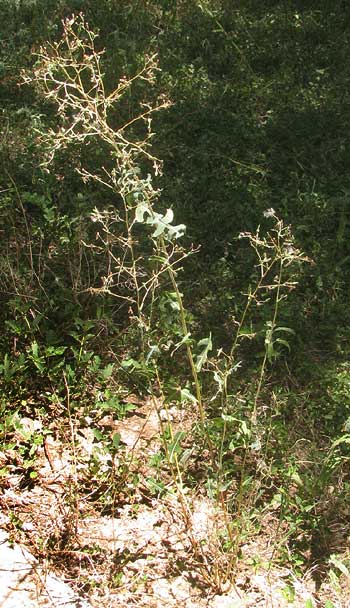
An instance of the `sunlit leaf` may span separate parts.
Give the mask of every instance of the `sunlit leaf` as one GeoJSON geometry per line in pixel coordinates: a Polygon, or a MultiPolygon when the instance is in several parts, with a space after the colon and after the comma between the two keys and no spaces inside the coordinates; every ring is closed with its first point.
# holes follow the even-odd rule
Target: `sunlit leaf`
{"type": "Polygon", "coordinates": [[[197,403],[197,399],[196,398],[188,389],[184,388],[185,389],[180,389],[180,402],[182,403],[191,402],[195,404],[197,403]]]}
{"type": "Polygon", "coordinates": [[[144,221],[144,217],[145,213],[149,213],[149,209],[147,204],[143,202],[140,202],[136,208],[135,217],[136,222],[143,223],[144,221]]]}
{"type": "Polygon", "coordinates": [[[348,578],[350,578],[350,572],[346,565],[334,554],[332,554],[329,559],[329,563],[337,568],[343,574],[348,578]]]}
{"type": "Polygon", "coordinates": [[[181,451],[181,443],[182,439],[187,435],[184,431],[179,431],[177,432],[176,432],[173,439],[168,446],[168,451],[169,459],[170,463],[174,462],[174,460],[175,456],[179,454],[181,451]]]}
{"type": "Polygon", "coordinates": [[[198,347],[202,348],[200,352],[197,356],[195,367],[197,372],[201,371],[202,367],[206,361],[208,356],[208,352],[212,349],[212,346],[211,333],[208,338],[201,339],[198,343],[198,347]]]}

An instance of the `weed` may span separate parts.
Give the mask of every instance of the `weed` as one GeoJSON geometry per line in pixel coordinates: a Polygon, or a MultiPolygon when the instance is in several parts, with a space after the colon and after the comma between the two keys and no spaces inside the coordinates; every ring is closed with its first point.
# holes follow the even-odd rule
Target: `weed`
{"type": "MultiPolygon", "coordinates": [[[[256,257],[255,281],[248,285],[243,313],[231,319],[231,343],[228,349],[216,349],[211,334],[195,337],[192,333],[192,317],[186,309],[185,298],[180,288],[179,274],[186,259],[196,251],[192,248],[186,249],[180,244],[185,225],[175,223],[172,209],[162,210],[153,178],[161,173],[161,164],[149,149],[152,113],[170,105],[162,98],[157,105],[141,102],[140,110],[121,127],[114,127],[114,115],[135,82],[141,79],[151,85],[158,69],[156,56],[147,57],[139,72],[132,79],[122,78],[107,94],[103,69],[104,51],[97,50],[96,37],[80,14],[64,21],[62,40],[41,48],[34,72],[23,76],[25,81],[34,83],[47,99],[56,104],[60,121],[59,128],[38,134],[44,153],[41,163],[49,170],[57,156],[65,150],[97,142],[106,151],[103,164],[92,166],[78,162],[75,167],[84,183],[97,185],[110,196],[111,203],[88,214],[95,238],[83,242],[84,248],[93,255],[99,269],[98,280],[82,288],[83,294],[116,301],[127,320],[123,337],[106,366],[94,353],[96,322],[75,317],[75,327],[68,332],[72,342],[69,349],[72,363],[62,365],[64,352],[55,347],[42,352],[36,340],[31,340],[26,359],[42,376],[49,366],[52,379],[63,370],[63,379],[57,392],[68,423],[72,455],[72,509],[78,518],[77,498],[81,460],[78,443],[79,400],[88,393],[83,385],[88,382],[88,392],[99,391],[93,410],[83,411],[84,420],[108,413],[114,418],[127,417],[132,408],[120,396],[120,387],[126,379],[148,396],[153,410],[158,416],[162,452],[152,459],[157,472],[145,475],[145,488],[152,495],[161,496],[171,487],[177,494],[193,553],[204,580],[216,589],[223,589],[228,582],[233,582],[242,540],[255,528],[259,503],[268,492],[274,459],[272,448],[275,412],[269,403],[270,393],[264,388],[270,368],[290,350],[294,334],[292,329],[279,320],[284,301],[296,285],[300,264],[308,259],[296,247],[290,228],[270,209],[266,215],[272,226],[266,234],[246,232],[239,236],[248,240],[256,257]],[[191,502],[187,496],[186,477],[190,461],[202,460],[208,493],[216,502],[221,528],[211,546],[199,542],[192,530],[191,502]],[[259,369],[241,390],[238,381],[246,342],[254,340],[261,352],[259,369]],[[175,401],[181,408],[190,407],[193,424],[192,435],[173,424],[169,416],[170,407],[175,401]],[[255,322],[257,309],[267,309],[263,324],[255,322]],[[174,382],[168,370],[181,370],[178,381],[174,382]],[[124,375],[115,393],[116,367],[120,376],[124,375]],[[186,445],[193,435],[193,450],[186,445]],[[169,483],[164,483],[164,472],[168,475],[169,483]],[[160,414],[159,401],[166,416],[160,414]]],[[[110,436],[94,427],[91,453],[88,457],[90,478],[97,488],[92,491],[92,499],[107,503],[113,512],[116,493],[121,490],[120,481],[134,489],[140,477],[133,471],[134,447],[128,463],[120,449],[121,436],[118,432],[110,436]]],[[[288,470],[274,494],[275,508],[280,510],[280,520],[287,518],[291,503],[288,497],[289,488],[297,482],[297,470],[288,470]]],[[[296,494],[294,502],[305,517],[309,507],[296,494]]],[[[6,364],[6,377],[12,379],[11,366],[6,364]]]]}

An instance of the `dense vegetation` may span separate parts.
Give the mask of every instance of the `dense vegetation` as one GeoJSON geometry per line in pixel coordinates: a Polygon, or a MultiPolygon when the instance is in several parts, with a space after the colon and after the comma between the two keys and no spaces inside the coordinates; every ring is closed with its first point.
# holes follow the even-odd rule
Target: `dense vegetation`
{"type": "MultiPolygon", "coordinates": [[[[349,309],[349,146],[350,10],[345,2],[316,1],[148,0],[1,1],[0,44],[1,108],[0,180],[1,240],[0,283],[1,303],[0,374],[3,451],[13,446],[23,417],[42,420],[41,432],[27,433],[19,448],[24,483],[36,483],[35,455],[49,433],[53,416],[63,426],[88,420],[92,426],[107,413],[122,419],[133,406],[127,398],[130,393],[191,411],[192,431],[175,431],[165,422],[162,455],[146,484],[151,494],[165,492],[164,475],[170,475],[177,489],[200,486],[226,510],[229,518],[222,550],[234,570],[242,539],[264,528],[264,516],[270,511],[285,523],[274,556],[299,572],[336,558],[346,572],[348,555],[335,545],[330,530],[337,523],[346,537],[350,525],[348,512],[350,420],[349,309]]],[[[114,465],[100,473],[92,456],[86,481],[76,492],[85,492],[90,478],[102,487],[93,497],[106,513],[137,485],[135,471],[130,485],[119,434],[107,438],[96,429],[96,440],[112,458],[118,453],[118,475],[114,465]]],[[[1,470],[5,484],[9,468],[1,470]]]]}

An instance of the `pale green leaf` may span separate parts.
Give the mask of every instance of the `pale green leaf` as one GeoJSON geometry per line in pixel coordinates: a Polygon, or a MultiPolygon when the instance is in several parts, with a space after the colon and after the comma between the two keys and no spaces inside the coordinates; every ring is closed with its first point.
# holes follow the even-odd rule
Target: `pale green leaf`
{"type": "Polygon", "coordinates": [[[177,343],[171,353],[171,356],[175,355],[174,354],[182,345],[187,344],[191,341],[190,340],[191,333],[189,332],[177,343]]]}
{"type": "Polygon", "coordinates": [[[112,441],[114,447],[117,448],[119,447],[121,439],[121,437],[120,433],[117,432],[113,434],[112,441]]]}
{"type": "Polygon", "coordinates": [[[202,348],[200,352],[197,356],[195,367],[197,372],[201,371],[202,367],[206,361],[208,356],[208,353],[212,348],[211,333],[208,338],[203,339],[198,342],[198,346],[202,348]]]}
{"type": "Polygon", "coordinates": [[[162,235],[164,232],[166,228],[166,224],[165,224],[161,221],[157,221],[156,223],[154,220],[153,225],[156,225],[156,229],[153,233],[152,235],[155,239],[156,238],[162,235]]]}
{"type": "Polygon", "coordinates": [[[144,221],[144,217],[145,213],[149,213],[149,209],[147,204],[143,202],[142,202],[136,207],[135,218],[136,222],[143,223],[144,221]]]}
{"type": "Polygon", "coordinates": [[[180,224],[176,226],[169,226],[168,228],[168,232],[169,238],[172,238],[177,239],[183,236],[186,230],[186,226],[184,224],[180,224]]]}
{"type": "Polygon", "coordinates": [[[171,463],[175,462],[174,461],[175,456],[179,454],[181,451],[181,443],[182,439],[187,435],[184,431],[179,431],[175,433],[175,434],[172,441],[171,442],[168,446],[168,452],[170,464],[171,463]]]}
{"type": "Polygon", "coordinates": [[[167,209],[166,213],[163,217],[162,220],[165,224],[169,224],[173,221],[174,215],[172,210],[171,209],[167,209]]]}
{"type": "Polygon", "coordinates": [[[334,554],[332,554],[329,559],[329,563],[337,568],[343,574],[348,578],[350,578],[350,574],[349,570],[345,564],[334,554]]]}
{"type": "Polygon", "coordinates": [[[102,372],[100,372],[103,379],[106,380],[112,375],[114,367],[113,363],[109,364],[100,371],[102,372]]]}
{"type": "Polygon", "coordinates": [[[293,335],[295,335],[295,331],[293,329],[286,327],[276,327],[274,330],[276,333],[277,331],[289,333],[293,335]]]}
{"type": "Polygon", "coordinates": [[[275,342],[278,343],[282,344],[284,346],[290,351],[291,349],[289,343],[285,340],[281,338],[276,338],[275,342]]]}
{"type": "Polygon", "coordinates": [[[350,444],[350,435],[344,435],[332,443],[331,448],[332,449],[333,449],[339,445],[344,444],[350,444]]]}
{"type": "Polygon", "coordinates": [[[180,402],[182,403],[191,402],[195,404],[197,403],[197,400],[195,396],[186,388],[182,389],[180,389],[180,402]]]}

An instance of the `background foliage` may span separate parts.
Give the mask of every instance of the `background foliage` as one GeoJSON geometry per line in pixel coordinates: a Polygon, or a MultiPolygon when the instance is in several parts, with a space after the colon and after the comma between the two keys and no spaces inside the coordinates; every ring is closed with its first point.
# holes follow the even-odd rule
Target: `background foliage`
{"type": "MultiPolygon", "coordinates": [[[[139,71],[146,55],[158,53],[159,69],[152,87],[138,80],[109,119],[113,130],[128,122],[145,96],[152,105],[161,97],[171,103],[153,117],[152,153],[164,161],[163,173],[158,177],[160,213],[172,207],[177,223],[188,226],[184,242],[200,250],[187,260],[178,283],[188,308],[187,319],[197,340],[212,333],[214,350],[229,345],[233,319],[241,313],[248,287],[260,275],[250,246],[236,237],[242,232],[268,229],[271,220],[262,213],[272,207],[290,228],[309,261],[298,272],[299,288],[280,304],[279,325],[289,329],[288,347],[280,348],[276,363],[267,362],[268,381],[261,398],[278,400],[273,423],[275,438],[270,447],[276,460],[275,478],[285,489],[296,471],[285,466],[286,427],[295,439],[305,436],[305,419],[313,445],[315,466],[306,471],[302,502],[292,505],[296,512],[304,514],[299,523],[313,533],[318,521],[329,516],[314,500],[311,478],[319,470],[321,486],[347,459],[346,442],[334,445],[347,432],[350,414],[348,357],[349,351],[349,144],[350,10],[345,2],[276,2],[216,0],[136,0],[132,2],[99,1],[1,0],[0,46],[1,110],[0,178],[1,250],[0,274],[2,335],[0,339],[1,381],[5,409],[36,393],[44,413],[57,392],[64,391],[62,369],[81,399],[95,383],[104,388],[111,375],[111,361],[119,366],[113,380],[120,389],[130,383],[143,392],[146,378],[155,381],[154,372],[140,357],[136,335],[129,329],[132,312],[109,294],[98,295],[107,259],[91,246],[98,238],[98,226],[89,220],[94,209],[118,208],[120,197],[90,182],[83,183],[75,169],[84,167],[91,171],[105,163],[109,170],[106,145],[101,141],[81,142],[59,150],[49,168],[44,162],[46,151],[41,134],[60,125],[55,105],[33,86],[24,83],[22,70],[33,70],[41,44],[60,40],[63,19],[83,10],[92,30],[99,30],[98,50],[106,49],[102,64],[108,86],[139,71]]],[[[257,344],[247,340],[241,347],[245,359],[238,374],[240,388],[249,402],[249,380],[257,376],[266,344],[266,325],[273,313],[273,302],[251,312],[246,324],[258,335],[257,344]]],[[[179,339],[171,314],[177,306],[168,284],[155,314],[159,334],[153,336],[155,343],[179,339]]],[[[345,496],[349,485],[345,476],[339,487],[339,501],[345,496]]],[[[168,382],[183,363],[169,362],[168,382]]],[[[141,174],[148,174],[147,159],[139,159],[141,174]]],[[[129,131],[134,138],[141,136],[137,124],[129,131]]],[[[144,257],[151,255],[144,241],[144,257]]],[[[129,294],[126,280],[121,293],[129,294]]]]}

